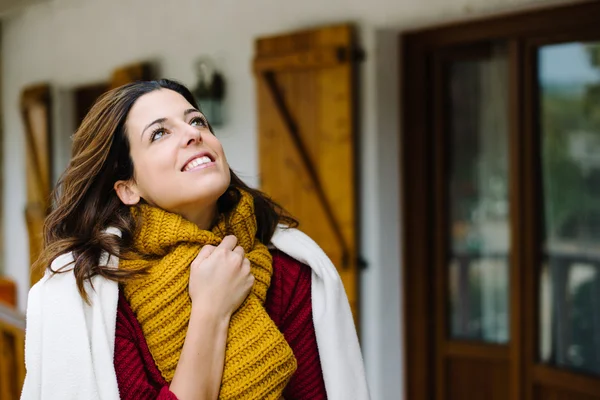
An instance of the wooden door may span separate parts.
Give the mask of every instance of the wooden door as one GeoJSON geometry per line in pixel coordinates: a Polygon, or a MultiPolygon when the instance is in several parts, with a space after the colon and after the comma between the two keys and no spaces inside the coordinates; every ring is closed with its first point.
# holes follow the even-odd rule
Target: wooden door
{"type": "Polygon", "coordinates": [[[355,318],[358,310],[358,279],[356,150],[355,146],[357,117],[355,107],[356,97],[355,74],[358,55],[353,29],[349,24],[270,37],[256,40],[254,68],[257,88],[260,177],[261,189],[271,196],[300,221],[300,228],[322,247],[338,269],[345,287],[355,318]]]}
{"type": "Polygon", "coordinates": [[[597,189],[600,185],[600,73],[600,3],[591,2],[459,24],[412,33],[403,38],[405,84],[402,140],[404,227],[404,275],[407,382],[406,399],[415,400],[564,400],[600,400],[600,222],[597,189]]]}

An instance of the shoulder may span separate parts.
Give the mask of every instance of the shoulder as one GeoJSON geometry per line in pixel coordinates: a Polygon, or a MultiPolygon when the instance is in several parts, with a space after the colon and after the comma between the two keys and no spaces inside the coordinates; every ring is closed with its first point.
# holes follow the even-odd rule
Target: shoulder
{"type": "Polygon", "coordinates": [[[91,318],[101,318],[114,328],[114,318],[116,314],[118,295],[118,284],[100,275],[95,276],[83,283],[83,288],[88,296],[89,302],[84,301],[81,295],[74,270],[73,257],[70,252],[57,257],[46,271],[42,279],[33,286],[30,291],[28,301],[32,306],[43,310],[43,320],[48,321],[55,321],[65,319],[74,323],[91,318]]]}
{"type": "Polygon", "coordinates": [[[75,276],[72,269],[73,261],[73,257],[70,252],[61,255],[54,259],[50,267],[46,269],[42,278],[32,286],[29,292],[29,298],[28,303],[37,300],[41,300],[41,298],[54,292],[60,292],[66,288],[76,284],[75,276]]]}
{"type": "Polygon", "coordinates": [[[313,281],[323,281],[332,284],[341,285],[341,280],[336,268],[329,258],[316,242],[315,242],[308,236],[298,229],[279,226],[276,230],[271,240],[273,247],[301,263],[309,267],[313,276],[313,281]]]}
{"type": "MultiPolygon", "coordinates": [[[[72,252],[67,252],[56,257],[45,271],[43,276],[30,290],[29,296],[34,298],[43,296],[46,297],[55,295],[64,298],[66,294],[72,295],[76,294],[79,299],[80,295],[75,270],[75,260],[72,252]]],[[[85,280],[83,286],[91,301],[108,291],[113,298],[115,294],[116,283],[100,275],[97,275],[88,280],[85,280]],[[110,288],[110,290],[101,290],[106,288],[110,288]]],[[[99,266],[107,266],[113,268],[118,268],[119,260],[103,252],[100,257],[99,262],[99,266]]]]}
{"type": "Polygon", "coordinates": [[[318,260],[328,259],[326,255],[316,242],[315,242],[307,235],[298,229],[285,227],[279,224],[271,240],[272,246],[276,249],[282,252],[301,263],[312,267],[311,262],[318,260]]]}

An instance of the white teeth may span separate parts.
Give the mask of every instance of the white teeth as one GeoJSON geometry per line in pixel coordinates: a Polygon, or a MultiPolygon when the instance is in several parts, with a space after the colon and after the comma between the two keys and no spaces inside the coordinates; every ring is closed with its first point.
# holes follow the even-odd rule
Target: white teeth
{"type": "Polygon", "coordinates": [[[204,156],[202,157],[196,158],[191,161],[185,166],[184,171],[188,171],[189,170],[197,167],[204,164],[212,162],[212,161],[208,156],[204,156]]]}

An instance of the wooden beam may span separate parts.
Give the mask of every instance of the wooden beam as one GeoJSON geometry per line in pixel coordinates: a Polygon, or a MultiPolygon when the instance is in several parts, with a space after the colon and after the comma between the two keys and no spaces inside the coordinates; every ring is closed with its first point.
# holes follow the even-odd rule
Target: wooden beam
{"type": "Polygon", "coordinates": [[[276,71],[287,70],[285,71],[319,68],[324,68],[344,64],[352,63],[363,60],[364,56],[363,51],[343,46],[337,46],[326,48],[319,48],[305,51],[301,51],[288,54],[268,57],[262,56],[257,57],[254,61],[253,66],[255,72],[276,71]]]}

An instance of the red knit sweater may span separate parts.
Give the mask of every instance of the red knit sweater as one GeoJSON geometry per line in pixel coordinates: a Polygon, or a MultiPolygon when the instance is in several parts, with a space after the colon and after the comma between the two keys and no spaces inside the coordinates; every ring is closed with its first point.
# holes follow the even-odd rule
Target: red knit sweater
{"type": "MultiPolygon", "coordinates": [[[[312,318],[311,291],[311,272],[309,267],[300,263],[283,253],[275,251],[273,255],[273,275],[265,306],[268,313],[283,334],[292,349],[297,360],[298,367],[283,393],[285,400],[302,399],[320,400],[326,399],[326,395],[312,318]]],[[[121,400],[144,400],[148,399],[169,400],[177,400],[156,366],[143,336],[141,327],[123,294],[120,291],[117,313],[114,361],[121,400]]]]}

